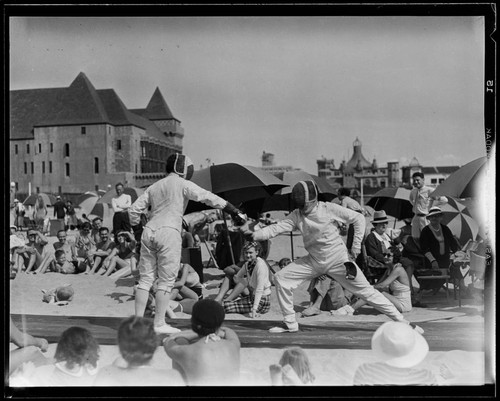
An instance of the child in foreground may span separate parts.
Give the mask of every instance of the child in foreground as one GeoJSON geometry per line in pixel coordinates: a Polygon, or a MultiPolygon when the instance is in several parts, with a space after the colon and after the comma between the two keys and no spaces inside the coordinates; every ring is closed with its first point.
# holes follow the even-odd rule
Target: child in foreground
{"type": "Polygon", "coordinates": [[[312,374],[309,360],[304,350],[299,347],[291,347],[285,350],[278,364],[273,364],[269,366],[272,385],[297,385],[312,384],[316,377],[312,374]]]}
{"type": "Polygon", "coordinates": [[[183,386],[185,384],[179,372],[173,369],[159,368],[151,366],[154,354],[159,344],[159,342],[153,327],[153,320],[145,318],[132,316],[122,321],[119,327],[117,338],[121,357],[114,361],[112,365],[103,367],[99,372],[94,382],[94,386],[183,386]]]}

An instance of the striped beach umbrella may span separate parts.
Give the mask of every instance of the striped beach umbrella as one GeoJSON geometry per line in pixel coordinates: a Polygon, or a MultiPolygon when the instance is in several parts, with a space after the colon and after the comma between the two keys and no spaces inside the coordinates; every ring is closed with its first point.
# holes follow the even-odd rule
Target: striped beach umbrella
{"type": "Polygon", "coordinates": [[[42,193],[36,193],[38,194],[33,194],[27,197],[23,203],[23,205],[28,206],[34,206],[39,196],[43,199],[45,206],[49,206],[54,204],[56,201],[56,197],[50,194],[42,193]]]}
{"type": "MultiPolygon", "coordinates": [[[[106,220],[111,222],[112,224],[112,220],[114,213],[114,212],[112,208],[109,204],[96,202],[94,206],[90,212],[88,216],[89,218],[94,217],[99,217],[103,219],[103,223],[106,220]]],[[[110,227],[109,225],[102,224],[105,225],[103,226],[110,227]]]]}
{"type": "Polygon", "coordinates": [[[88,215],[89,215],[99,198],[95,193],[89,193],[86,193],[79,196],[76,202],[76,207],[77,207],[84,213],[88,215]]]}
{"type": "Polygon", "coordinates": [[[469,239],[472,240],[476,240],[479,232],[479,224],[472,216],[469,210],[464,203],[457,199],[447,195],[448,203],[439,205],[439,206],[443,212],[443,218],[441,223],[447,226],[458,239],[461,245],[465,245],[469,239]]]}

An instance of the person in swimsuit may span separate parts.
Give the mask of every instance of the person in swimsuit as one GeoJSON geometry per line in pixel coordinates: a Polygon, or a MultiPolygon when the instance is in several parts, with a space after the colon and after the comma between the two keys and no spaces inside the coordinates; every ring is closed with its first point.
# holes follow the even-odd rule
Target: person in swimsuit
{"type": "MultiPolygon", "coordinates": [[[[396,308],[400,313],[408,312],[412,309],[411,292],[409,280],[405,270],[399,262],[401,255],[399,250],[395,247],[390,248],[391,253],[389,259],[392,259],[391,263],[387,263],[387,269],[379,281],[373,287],[380,291],[396,308]]],[[[352,315],[354,311],[367,304],[367,302],[361,299],[357,299],[352,305],[346,305],[339,309],[330,311],[332,315],[352,315]]]]}

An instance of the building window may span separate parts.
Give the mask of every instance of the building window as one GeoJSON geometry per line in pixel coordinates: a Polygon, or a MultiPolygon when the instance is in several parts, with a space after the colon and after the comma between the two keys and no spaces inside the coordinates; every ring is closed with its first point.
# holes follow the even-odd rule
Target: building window
{"type": "Polygon", "coordinates": [[[99,185],[95,185],[95,191],[98,192],[99,190],[99,185]]]}
{"type": "Polygon", "coordinates": [[[38,147],[38,152],[41,153],[42,153],[42,144],[40,143],[38,147]]]}
{"type": "Polygon", "coordinates": [[[45,163],[46,162],[42,161],[42,174],[45,174],[45,163]]]}
{"type": "Polygon", "coordinates": [[[69,157],[70,155],[70,150],[69,143],[66,143],[64,147],[64,157],[69,157]]]}
{"type": "Polygon", "coordinates": [[[24,174],[28,174],[27,168],[27,164],[25,161],[24,163],[24,174]]]}
{"type": "Polygon", "coordinates": [[[58,193],[61,194],[62,192],[62,187],[60,186],[58,186],[58,193]]]}
{"type": "Polygon", "coordinates": [[[26,146],[26,153],[29,154],[30,152],[30,146],[28,143],[26,146]]]}
{"type": "Polygon", "coordinates": [[[16,143],[15,148],[15,154],[18,154],[18,146],[16,143]]]}
{"type": "Polygon", "coordinates": [[[439,183],[441,183],[445,181],[445,179],[444,178],[440,178],[439,181],[439,183]]]}
{"type": "Polygon", "coordinates": [[[86,134],[86,127],[81,127],[81,134],[84,135],[86,134]]]}
{"type": "Polygon", "coordinates": [[[50,151],[52,154],[53,150],[53,143],[50,143],[50,151]]]}
{"type": "Polygon", "coordinates": [[[138,166],[136,162],[135,165],[135,173],[138,173],[138,166]]]}
{"type": "Polygon", "coordinates": [[[94,172],[95,174],[99,174],[99,160],[96,156],[96,158],[94,158],[94,172]]]}
{"type": "Polygon", "coordinates": [[[117,140],[117,150],[121,150],[122,149],[122,145],[121,140],[117,140]]]}
{"type": "Polygon", "coordinates": [[[36,187],[36,193],[39,194],[40,192],[40,188],[38,187],[36,187]]]}
{"type": "Polygon", "coordinates": [[[49,161],[49,173],[52,173],[52,161],[49,161]]]}
{"type": "Polygon", "coordinates": [[[70,175],[70,165],[69,163],[65,163],[65,173],[66,177],[69,177],[70,175]]]}
{"type": "Polygon", "coordinates": [[[31,162],[31,174],[34,174],[34,162],[31,162]]]}
{"type": "Polygon", "coordinates": [[[431,180],[431,184],[437,184],[437,179],[436,178],[432,178],[431,180]]]}

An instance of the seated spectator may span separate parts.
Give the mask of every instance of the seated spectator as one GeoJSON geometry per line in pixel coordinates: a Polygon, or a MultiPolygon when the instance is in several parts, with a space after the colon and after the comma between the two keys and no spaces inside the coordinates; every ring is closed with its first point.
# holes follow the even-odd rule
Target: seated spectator
{"type": "Polygon", "coordinates": [[[72,263],[76,272],[78,265],[77,253],[74,244],[67,242],[67,234],[65,230],[58,230],[57,235],[58,241],[53,244],[54,252],[51,257],[44,266],[36,271],[39,275],[45,273],[49,266],[53,268],[56,261],[55,253],[60,250],[64,251],[66,261],[72,263]]]}
{"type": "MultiPolygon", "coordinates": [[[[461,247],[449,228],[441,223],[443,215],[442,210],[438,207],[431,207],[427,216],[429,224],[423,228],[420,234],[420,245],[421,251],[426,259],[426,267],[433,269],[444,269],[448,272],[451,262],[450,254],[459,251],[461,247]]],[[[437,292],[445,282],[444,280],[437,280],[433,283],[430,283],[434,292],[437,292]]],[[[462,279],[460,285],[463,289],[464,284],[462,279]]]]}
{"type": "Polygon", "coordinates": [[[88,329],[74,326],[67,329],[63,332],[57,345],[54,357],[54,364],[37,367],[29,364],[25,364],[16,377],[16,383],[21,383],[25,386],[92,386],[98,370],[97,365],[100,349],[99,345],[88,329]]]}
{"type": "Polygon", "coordinates": [[[185,220],[183,218],[182,223],[182,229],[181,233],[182,241],[182,248],[191,248],[195,246],[195,241],[193,236],[191,232],[189,231],[188,226],[185,220]]]}
{"type": "MultiPolygon", "coordinates": [[[[400,262],[400,252],[398,248],[392,247],[387,257],[386,270],[380,280],[373,287],[380,291],[396,308],[400,313],[408,312],[412,309],[411,292],[407,273],[400,262]]],[[[351,305],[348,304],[336,310],[331,311],[331,315],[352,315],[354,311],[367,304],[366,300],[358,299],[351,305]]]]}
{"type": "MultiPolygon", "coordinates": [[[[223,271],[224,271],[225,277],[224,277],[215,300],[221,304],[226,295],[230,290],[234,290],[236,284],[234,280],[234,276],[240,271],[244,263],[242,262],[237,263],[239,264],[235,264],[225,267],[223,271]]],[[[249,294],[246,291],[245,294],[249,294]]]]}
{"type": "Polygon", "coordinates": [[[96,243],[96,250],[92,253],[93,259],[93,266],[87,274],[93,274],[99,271],[104,260],[109,256],[112,251],[117,245],[111,240],[110,235],[109,229],[106,227],[99,227],[99,235],[94,238],[100,238],[100,241],[96,243]]]}
{"type": "Polygon", "coordinates": [[[195,212],[184,216],[184,220],[186,224],[186,231],[190,233],[194,241],[194,246],[199,247],[201,242],[201,238],[207,239],[208,233],[205,232],[205,228],[216,220],[217,216],[216,212],[210,212],[203,211],[199,212],[195,212]]]}
{"type": "Polygon", "coordinates": [[[11,374],[24,363],[29,361],[33,362],[35,366],[41,366],[49,363],[49,360],[41,352],[45,353],[48,349],[49,344],[46,339],[32,336],[30,334],[20,331],[10,317],[10,342],[19,347],[10,351],[9,360],[9,374],[11,374]]]}
{"type": "MultiPolygon", "coordinates": [[[[96,244],[100,242],[101,242],[100,234],[100,230],[102,227],[103,221],[101,217],[94,217],[96,218],[92,219],[91,226],[92,224],[91,236],[96,244]]],[[[108,231],[109,233],[109,228],[108,231]]]]}
{"type": "Polygon", "coordinates": [[[66,260],[66,254],[63,249],[58,249],[60,250],[55,251],[55,259],[50,264],[48,270],[54,272],[65,274],[76,274],[76,269],[73,264],[66,260]]]}
{"type": "Polygon", "coordinates": [[[290,347],[285,350],[282,355],[278,364],[269,365],[272,385],[296,385],[313,384],[316,377],[312,374],[309,359],[303,349],[299,347],[290,347]]]}
{"type": "Polygon", "coordinates": [[[117,336],[119,350],[121,356],[111,364],[100,369],[94,381],[94,386],[181,386],[186,384],[177,370],[164,368],[156,368],[151,366],[154,354],[159,344],[157,334],[154,332],[152,320],[136,316],[132,316],[123,320],[119,326],[117,336]]]}
{"type": "Polygon", "coordinates": [[[136,266],[137,265],[137,261],[135,257],[136,241],[133,234],[127,231],[120,231],[117,236],[117,243],[108,256],[103,260],[101,272],[103,276],[109,276],[113,278],[121,278],[130,275],[136,275],[138,274],[136,266]]]}
{"type": "Polygon", "coordinates": [[[192,266],[186,263],[181,263],[177,278],[174,284],[170,297],[171,300],[193,299],[196,300],[200,299],[202,296],[202,288],[199,275],[192,266]]]}
{"type": "Polygon", "coordinates": [[[77,254],[78,265],[77,268],[78,272],[83,272],[88,273],[92,269],[93,265],[93,255],[95,251],[96,245],[91,235],[91,225],[88,221],[82,224],[81,228],[77,234],[75,240],[75,247],[77,254]]]}
{"type": "Polygon", "coordinates": [[[204,299],[197,302],[193,307],[191,319],[191,330],[184,331],[167,337],[163,342],[166,353],[172,360],[172,367],[180,372],[187,385],[234,385],[238,383],[240,378],[240,342],[236,333],[231,329],[222,326],[225,316],[223,307],[213,300],[204,299]]]}
{"type": "Polygon", "coordinates": [[[336,310],[344,306],[349,304],[352,295],[334,280],[326,275],[323,275],[311,280],[308,290],[310,297],[310,304],[308,308],[304,310],[301,314],[306,317],[310,316],[319,315],[323,311],[328,313],[332,310],[336,310]]]}
{"type": "Polygon", "coordinates": [[[422,229],[420,240],[420,247],[422,252],[426,257],[431,268],[436,269],[448,269],[450,266],[450,254],[459,251],[461,247],[449,228],[445,225],[441,224],[443,213],[439,207],[432,207],[429,211],[427,218],[429,220],[429,224],[422,229]]]}
{"type": "Polygon", "coordinates": [[[437,379],[432,371],[415,367],[423,361],[428,353],[429,347],[424,337],[405,323],[392,321],[383,324],[375,331],[371,343],[371,349],[380,361],[369,363],[365,363],[358,367],[355,373],[353,385],[437,385],[437,379]]]}
{"type": "Polygon", "coordinates": [[[28,239],[28,243],[24,247],[19,249],[18,254],[23,258],[22,268],[24,267],[26,273],[30,273],[33,269],[43,269],[48,262],[52,254],[47,249],[48,240],[39,230],[29,230],[27,235],[28,239]]]}
{"type": "Polygon", "coordinates": [[[14,279],[16,276],[20,266],[19,257],[20,259],[19,252],[25,247],[25,241],[24,237],[21,237],[17,232],[17,227],[11,224],[10,229],[9,251],[10,259],[10,278],[14,279]]]}
{"type": "MultiPolygon", "coordinates": [[[[380,211],[375,211],[372,222],[374,229],[365,239],[366,254],[382,264],[388,265],[389,250],[392,246],[397,245],[399,246],[399,240],[393,238],[387,234],[387,227],[388,219],[384,210],[380,211]]],[[[403,267],[407,273],[413,298],[413,305],[417,307],[427,307],[420,302],[420,295],[416,293],[413,288],[412,280],[414,269],[414,263],[408,258],[404,257],[400,257],[399,262],[403,267]]]]}
{"type": "MultiPolygon", "coordinates": [[[[232,292],[222,304],[226,313],[250,313],[250,317],[255,318],[260,314],[267,313],[270,309],[270,298],[271,292],[270,271],[266,262],[258,256],[260,245],[256,242],[246,242],[243,248],[246,260],[246,262],[234,277],[234,281],[236,285],[232,292]],[[241,298],[237,299],[240,294],[244,295],[241,298]]],[[[218,296],[215,301],[219,301],[220,297],[218,296]]]]}

